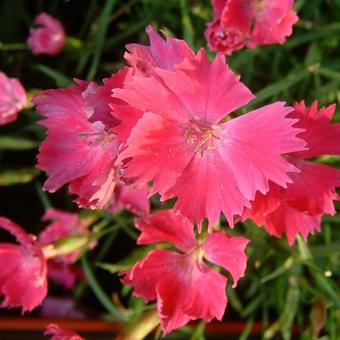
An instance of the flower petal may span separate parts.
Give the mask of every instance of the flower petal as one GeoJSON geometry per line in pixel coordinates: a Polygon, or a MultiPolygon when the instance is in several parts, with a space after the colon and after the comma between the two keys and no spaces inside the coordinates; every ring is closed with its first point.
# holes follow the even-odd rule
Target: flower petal
{"type": "Polygon", "coordinates": [[[137,244],[148,244],[167,241],[172,243],[180,250],[184,252],[195,246],[196,242],[193,230],[193,224],[187,219],[173,210],[167,210],[163,211],[159,211],[146,217],[137,219],[135,223],[137,228],[142,232],[138,239],[137,244]]]}

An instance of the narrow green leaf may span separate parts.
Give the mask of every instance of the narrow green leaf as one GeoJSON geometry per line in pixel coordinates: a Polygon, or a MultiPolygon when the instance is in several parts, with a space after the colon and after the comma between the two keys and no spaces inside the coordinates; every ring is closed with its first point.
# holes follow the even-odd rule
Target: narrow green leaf
{"type": "Polygon", "coordinates": [[[57,86],[60,87],[65,87],[70,85],[73,83],[72,80],[59,71],[57,71],[45,65],[39,64],[37,64],[36,67],[38,70],[47,76],[55,81],[57,86]]]}
{"type": "Polygon", "coordinates": [[[180,4],[182,19],[183,38],[193,49],[194,45],[194,30],[191,21],[189,11],[189,7],[188,0],[180,0],[180,4]]]}
{"type": "Polygon", "coordinates": [[[312,71],[306,70],[308,69],[303,69],[303,70],[292,72],[286,77],[266,87],[258,92],[257,91],[256,97],[251,103],[251,105],[258,104],[266,100],[275,95],[275,96],[278,95],[303,79],[309,76],[311,72],[312,71]]]}
{"type": "Polygon", "coordinates": [[[32,168],[26,168],[24,169],[11,169],[5,170],[0,172],[0,186],[8,186],[18,184],[28,183],[35,179],[39,174],[40,173],[38,169],[32,168]]]}
{"type": "Polygon", "coordinates": [[[33,149],[37,148],[39,145],[39,143],[28,139],[26,138],[15,136],[7,136],[3,135],[1,136],[0,137],[0,150],[4,150],[19,151],[33,149]]]}
{"type": "Polygon", "coordinates": [[[92,62],[88,74],[87,78],[92,81],[97,71],[101,56],[106,35],[108,27],[110,20],[110,16],[114,6],[117,0],[107,0],[103,9],[99,17],[97,22],[98,28],[97,32],[95,36],[94,45],[94,52],[92,62]]]}
{"type": "Polygon", "coordinates": [[[291,340],[291,331],[294,319],[297,312],[300,298],[300,290],[298,285],[296,276],[291,276],[289,282],[290,280],[290,285],[287,293],[285,306],[280,318],[280,327],[282,334],[284,340],[291,340]]]}
{"type": "Polygon", "coordinates": [[[92,271],[88,261],[85,254],[84,254],[81,259],[82,266],[86,277],[88,281],[89,285],[96,296],[101,303],[106,309],[106,310],[114,316],[116,320],[122,321],[126,320],[126,316],[122,314],[122,312],[116,307],[111,299],[107,296],[105,292],[99,284],[93,272],[92,271]]]}

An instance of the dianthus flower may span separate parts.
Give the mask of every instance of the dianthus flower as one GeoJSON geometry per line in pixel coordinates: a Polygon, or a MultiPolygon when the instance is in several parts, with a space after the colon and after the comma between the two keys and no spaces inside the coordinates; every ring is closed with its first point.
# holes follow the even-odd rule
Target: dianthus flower
{"type": "Polygon", "coordinates": [[[122,85],[123,80],[128,73],[125,68],[109,79],[105,79],[103,87],[92,82],[78,81],[78,85],[62,89],[42,91],[32,99],[37,106],[37,112],[46,118],[40,122],[47,128],[47,137],[40,147],[37,167],[48,172],[49,177],[43,186],[45,190],[53,192],[69,182],[69,192],[78,195],[76,202],[80,207],[103,208],[112,195],[120,171],[114,164],[118,154],[120,143],[113,129],[119,122],[111,114],[109,104],[116,101],[111,98],[111,88],[122,85]]]}
{"type": "MultiPolygon", "coordinates": [[[[51,220],[52,222],[39,234],[38,239],[43,246],[47,246],[52,243],[66,237],[77,237],[73,242],[80,246],[73,251],[65,255],[55,256],[48,261],[48,277],[53,280],[61,283],[64,287],[69,289],[74,287],[77,278],[83,278],[82,269],[73,264],[79,256],[82,245],[85,246],[90,241],[87,234],[88,230],[88,226],[82,222],[77,214],[67,212],[51,208],[44,213],[43,220],[51,220]]],[[[96,244],[90,243],[87,247],[92,248],[96,244]]]]}
{"type": "Polygon", "coordinates": [[[45,336],[49,335],[53,336],[49,339],[51,340],[85,340],[85,339],[75,332],[69,329],[63,328],[56,324],[49,324],[46,329],[44,333],[45,336]]]}
{"type": "Polygon", "coordinates": [[[130,269],[122,273],[123,277],[123,283],[132,285],[134,296],[143,297],[146,302],[157,300],[157,307],[162,329],[165,334],[184,325],[191,320],[200,319],[210,322],[213,318],[222,319],[227,303],[227,298],[225,292],[227,278],[211,267],[208,263],[214,263],[230,272],[235,287],[239,279],[244,274],[247,258],[244,250],[249,240],[239,236],[232,237],[223,232],[216,232],[208,234],[206,238],[196,241],[193,229],[193,224],[186,218],[171,210],[157,212],[150,216],[136,220],[136,227],[142,232],[137,241],[138,244],[151,244],[157,242],[169,242],[174,244],[178,250],[178,252],[160,248],[150,251],[146,257],[139,261],[130,269]]]}
{"type": "Polygon", "coordinates": [[[163,200],[178,197],[175,208],[192,221],[200,223],[206,216],[212,226],[222,210],[230,224],[233,225],[233,215],[242,213],[243,209],[254,199],[256,191],[267,193],[269,180],[285,187],[290,180],[288,173],[296,168],[284,159],[281,154],[301,150],[305,143],[295,135],[301,131],[292,127],[296,120],[285,118],[293,109],[280,102],[265,106],[229,121],[227,115],[249,102],[253,97],[249,89],[239,81],[239,77],[233,74],[226,64],[223,56],[218,56],[210,64],[205,53],[202,49],[198,54],[175,65],[170,70],[154,66],[148,77],[136,75],[124,83],[123,89],[113,89],[113,96],[144,112],[132,129],[125,146],[118,159],[124,163],[123,177],[133,181],[135,185],[145,185],[149,180],[153,182],[151,194],[159,192],[163,200]]]}
{"type": "Polygon", "coordinates": [[[124,208],[128,210],[137,215],[145,215],[149,214],[150,210],[150,203],[148,199],[148,189],[146,185],[142,187],[138,188],[130,188],[126,185],[121,184],[117,184],[114,190],[114,192],[107,204],[106,209],[107,210],[114,214],[124,208]]]}
{"type": "Polygon", "coordinates": [[[18,79],[14,78],[10,78],[2,72],[0,72],[0,125],[4,125],[8,123],[12,122],[16,120],[19,112],[27,105],[27,99],[25,90],[18,79]]]}
{"type": "Polygon", "coordinates": [[[288,154],[286,158],[298,168],[300,172],[291,174],[292,182],[284,189],[271,182],[269,191],[267,195],[257,194],[251,209],[245,211],[242,219],[251,218],[259,225],[264,225],[269,234],[278,237],[286,234],[289,245],[293,244],[298,233],[302,235],[305,240],[308,235],[320,230],[320,222],[322,214],[329,214],[334,215],[336,211],[332,202],[339,199],[336,189],[340,184],[340,170],[327,165],[314,163],[307,159],[323,155],[340,154],[340,123],[330,124],[335,110],[335,105],[318,109],[316,101],[309,108],[302,102],[295,104],[295,110],[289,114],[290,117],[300,119],[296,126],[305,130],[298,136],[307,142],[307,150],[288,154]]]}
{"type": "Polygon", "coordinates": [[[66,37],[64,29],[62,23],[58,20],[54,18],[50,15],[43,12],[35,17],[34,24],[36,26],[30,29],[30,34],[28,38],[27,43],[31,50],[33,54],[44,54],[53,56],[59,53],[63,48],[65,44],[66,37]]]}
{"type": "Polygon", "coordinates": [[[0,227],[8,231],[15,237],[19,244],[4,243],[0,243],[0,296],[4,296],[4,300],[1,304],[2,307],[21,307],[23,312],[30,311],[37,306],[41,304],[47,293],[47,264],[42,249],[39,244],[32,235],[27,234],[22,228],[6,218],[0,217],[0,227]]]}
{"type": "Polygon", "coordinates": [[[292,27],[298,20],[296,13],[292,10],[293,0],[212,0],[213,10],[213,21],[208,24],[205,34],[210,48],[216,51],[230,54],[246,45],[247,46],[253,48],[259,45],[279,43],[283,44],[286,38],[292,34],[292,27]]]}

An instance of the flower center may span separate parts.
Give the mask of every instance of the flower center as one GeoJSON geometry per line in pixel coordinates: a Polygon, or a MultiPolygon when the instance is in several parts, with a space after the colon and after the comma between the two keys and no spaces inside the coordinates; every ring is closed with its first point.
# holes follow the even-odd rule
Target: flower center
{"type": "Polygon", "coordinates": [[[220,141],[223,139],[222,133],[223,129],[220,125],[212,125],[210,126],[202,123],[194,119],[190,121],[190,127],[186,129],[185,134],[185,139],[186,143],[193,146],[195,152],[200,156],[206,151],[216,150],[220,141]]]}

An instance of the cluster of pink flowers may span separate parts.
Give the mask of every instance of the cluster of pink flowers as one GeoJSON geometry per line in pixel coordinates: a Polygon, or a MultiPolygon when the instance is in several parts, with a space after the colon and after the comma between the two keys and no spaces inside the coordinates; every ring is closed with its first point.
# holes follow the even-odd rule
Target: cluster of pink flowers
{"type": "Polygon", "coordinates": [[[298,20],[297,14],[292,10],[293,0],[212,0],[213,12],[213,20],[207,26],[205,34],[210,49],[214,51],[230,54],[246,46],[252,48],[261,45],[278,43],[283,44],[286,38],[292,34],[292,27],[298,20]]]}
{"type": "Polygon", "coordinates": [[[293,244],[298,233],[305,238],[319,228],[321,215],[325,213],[334,214],[333,200],[338,199],[335,189],[339,184],[340,172],[329,166],[313,163],[310,158],[322,155],[339,153],[340,124],[331,124],[334,106],[318,109],[317,102],[307,108],[303,102],[291,107],[282,102],[276,102],[236,117],[232,113],[253,99],[253,94],[228,67],[222,54],[210,63],[204,50],[194,53],[184,41],[171,38],[163,39],[148,26],[150,45],[129,44],[125,55],[128,65],[99,84],[77,80],[75,85],[62,89],[43,91],[33,98],[39,112],[44,118],[41,122],[47,129],[47,138],[41,145],[38,157],[38,167],[50,175],[43,188],[53,192],[68,183],[70,192],[76,195],[76,202],[81,207],[117,210],[124,206],[143,216],[135,222],[141,233],[137,243],[144,244],[167,242],[174,244],[179,252],[169,251],[161,245],[121,275],[123,283],[133,285],[135,296],[141,296],[146,301],[156,300],[163,333],[168,333],[192,320],[200,318],[209,321],[213,318],[222,319],[227,302],[225,293],[226,277],[213,268],[220,267],[232,273],[234,287],[245,272],[247,238],[226,235],[225,231],[216,231],[214,227],[222,211],[232,228],[236,220],[251,218],[260,225],[264,224],[269,234],[279,237],[286,233],[289,244],[293,244]],[[177,197],[174,208],[149,215],[150,209],[147,198],[158,193],[162,201],[177,197]],[[208,226],[207,234],[202,229],[205,220],[208,226]],[[198,237],[193,233],[197,224],[198,237]]]}
{"type": "MultiPolygon", "coordinates": [[[[217,226],[222,212],[232,228],[236,221],[252,218],[259,226],[264,225],[269,234],[278,237],[285,234],[291,246],[299,233],[304,238],[320,229],[321,215],[335,213],[333,201],[339,199],[335,189],[340,183],[340,171],[326,165],[314,163],[311,159],[322,155],[339,154],[340,124],[330,123],[336,106],[318,108],[316,101],[309,107],[303,102],[290,106],[278,101],[239,116],[234,113],[256,97],[229,68],[223,55],[219,54],[210,62],[203,48],[197,54],[182,40],[161,37],[150,26],[146,29],[151,45],[129,44],[125,56],[128,65],[98,84],[90,81],[76,80],[74,85],[61,89],[43,91],[33,97],[37,111],[44,119],[39,123],[47,128],[47,135],[39,150],[37,167],[49,174],[43,188],[52,193],[67,184],[79,207],[95,209],[100,208],[114,213],[125,207],[140,217],[136,221],[136,228],[141,232],[137,243],[142,245],[160,243],[131,268],[121,273],[122,282],[132,286],[134,295],[156,303],[162,330],[166,334],[193,320],[202,319],[208,322],[215,318],[222,320],[227,303],[225,270],[231,274],[234,288],[245,272],[247,260],[245,249],[249,241],[241,236],[231,236],[217,226]],[[156,194],[164,201],[177,198],[173,208],[150,214],[149,198],[156,194]]],[[[0,218],[0,226],[14,235],[19,244],[0,243],[0,265],[5,269],[0,272],[0,295],[4,296],[2,307],[19,307],[28,312],[41,303],[47,293],[47,276],[71,288],[80,274],[73,266],[83,247],[90,248],[96,244],[90,241],[88,227],[76,215],[51,209],[46,212],[43,220],[53,220],[37,239],[6,218],[0,218]],[[80,244],[77,248],[65,251],[59,241],[76,235],[80,244]]],[[[290,0],[213,0],[214,20],[208,26],[206,34],[211,49],[228,54],[245,46],[252,47],[262,44],[282,43],[292,32],[292,25],[298,20],[290,0]]],[[[57,54],[64,46],[65,34],[61,24],[43,12],[36,20],[28,42],[34,53],[57,54]]],[[[10,79],[0,72],[0,81],[7,90],[0,93],[0,125],[13,120],[26,102],[25,92],[16,79],[10,79]]],[[[46,334],[54,335],[53,339],[82,339],[72,332],[51,324],[46,334]]]]}
{"type": "Polygon", "coordinates": [[[0,265],[3,268],[0,273],[0,296],[4,296],[1,307],[21,307],[23,312],[31,310],[41,304],[47,293],[47,277],[49,276],[69,288],[73,287],[76,278],[74,272],[68,267],[76,261],[79,254],[80,247],[85,246],[88,239],[88,228],[79,218],[77,214],[73,214],[53,209],[46,210],[45,219],[53,221],[39,234],[38,238],[25,232],[21,227],[6,218],[0,217],[0,228],[4,229],[11,233],[16,239],[19,244],[5,243],[0,243],[0,265]],[[75,249],[69,249],[65,250],[53,242],[76,235],[81,236],[83,240],[82,244],[77,243],[75,249]]]}

